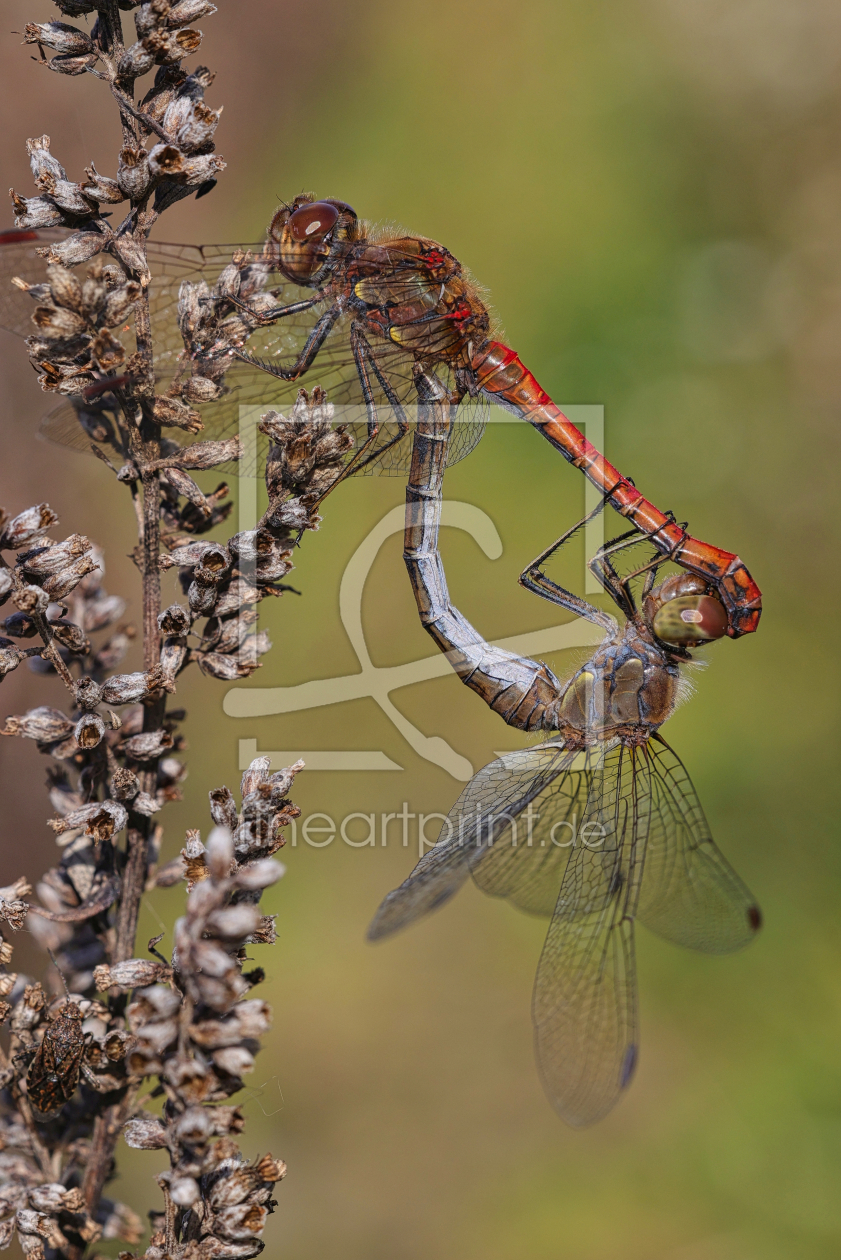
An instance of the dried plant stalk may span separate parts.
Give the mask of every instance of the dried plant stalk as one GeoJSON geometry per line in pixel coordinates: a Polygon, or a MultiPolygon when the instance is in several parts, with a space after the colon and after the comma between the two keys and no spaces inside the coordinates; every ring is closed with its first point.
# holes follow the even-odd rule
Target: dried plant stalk
{"type": "Polygon", "coordinates": [[[108,87],[120,115],[123,139],[112,176],[89,167],[82,182],[71,181],[44,136],[27,142],[37,195],[12,197],[19,227],[69,229],[47,249],[44,282],[26,288],[34,302],[28,349],[43,389],[71,398],[85,431],[96,436],[96,396],[114,397],[124,464],[113,471],[130,496],[140,533],[135,557],[142,581],[142,671],[118,673],[136,630],[122,621],[125,602],[103,589],[103,553],[84,536],[54,537],[58,519],[46,503],[0,519],[0,604],[11,604],[0,635],[0,679],[23,663],[61,678],[68,694],[64,709],[43,706],[7,718],[1,735],[30,739],[49,760],[49,793],[60,860],[38,883],[36,904],[24,879],[0,891],[0,1019],[8,1029],[8,1046],[0,1052],[0,1248],[16,1235],[27,1257],[81,1259],[100,1237],[140,1243],[144,1224],[129,1208],[104,1197],[121,1134],[131,1146],[168,1152],[170,1166],[158,1175],[164,1209],[154,1211],[147,1257],[248,1258],[263,1249],[262,1231],[285,1166],[269,1155],[248,1163],[237,1144],[244,1117],[228,1100],[240,1089],[271,1018],[269,1007],[250,993],[264,978],[262,968],[243,970],[250,946],[274,941],[274,922],[260,910],[261,892],[284,873],[273,856],[297,810],[288,795],[302,762],[272,774],[267,758],[258,758],[243,776],[239,809],[227,787],[210,792],[211,834],[189,831],[179,857],[159,868],[162,807],[180,797],[183,711],[169,704],[182,671],[194,662],[204,676],[224,680],[248,677],[271,644],[256,624],[258,602],[283,593],[296,540],[319,525],[317,503],[333,480],[352,439],[332,426],[332,409],[321,392],[301,393],[289,418],[270,413],[260,426],[272,442],[264,472],[270,505],[256,528],[220,542],[203,538],[232,511],[225,483],[206,494],[190,475],[239,458],[239,439],[178,445],[163,432],[174,427],[184,439],[201,431],[201,407],[223,392],[232,322],[240,346],[258,321],[232,312],[225,296],[235,289],[258,315],[266,271],[248,257],[234,257],[214,288],[183,286],[181,332],[190,347],[198,326],[222,351],[156,393],[146,240],[159,215],[182,197],[207,191],[225,166],[213,148],[219,113],[203,101],[213,74],[181,67],[203,39],[192,23],[216,11],[208,0],[56,0],[60,20],[26,24],[25,35],[49,70],[71,76],[92,72],[108,87]],[[150,958],[135,957],[138,910],[144,889],[183,881],[189,893],[169,960],[149,942],[150,958]],[[25,925],[55,957],[52,988],[12,972],[12,936],[25,925]],[[161,608],[161,571],[177,569],[184,601],[161,608]],[[154,70],[152,86],[138,102],[135,81],[154,70]],[[138,38],[125,41],[122,14],[131,12],[138,38]],[[63,20],[91,17],[89,31],[63,20]],[[117,205],[126,210],[118,225],[110,216],[117,205]],[[121,339],[132,328],[134,347],[121,339]]]}

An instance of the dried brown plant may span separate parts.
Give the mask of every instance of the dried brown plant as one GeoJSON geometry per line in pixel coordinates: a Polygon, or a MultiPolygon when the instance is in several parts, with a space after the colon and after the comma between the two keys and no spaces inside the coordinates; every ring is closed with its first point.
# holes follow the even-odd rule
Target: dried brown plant
{"type": "Polygon", "coordinates": [[[44,136],[27,142],[37,195],[12,195],[19,228],[66,228],[47,248],[44,283],[24,284],[34,302],[28,349],[43,388],[72,398],[82,427],[96,437],[96,401],[105,391],[115,400],[124,464],[114,471],[136,514],[139,538],[134,557],[142,579],[142,671],[118,673],[136,630],[122,622],[125,601],[103,589],[103,553],[81,534],[56,539],[57,517],[46,503],[0,519],[0,603],[12,605],[0,639],[0,678],[23,663],[60,677],[68,691],[65,709],[44,706],[7,718],[2,735],[33,740],[49,761],[49,794],[60,859],[37,886],[38,904],[24,879],[0,890],[0,1017],[9,1036],[0,1054],[0,1248],[16,1235],[27,1257],[81,1259],[101,1237],[139,1244],[145,1227],[130,1209],[103,1196],[120,1143],[169,1153],[158,1179],[164,1203],[154,1209],[147,1258],[248,1258],[263,1250],[262,1231],[285,1166],[269,1154],[248,1163],[236,1140],[243,1128],[242,1112],[228,1101],[241,1087],[270,1021],[270,1008],[249,993],[264,979],[262,968],[244,970],[250,946],[274,941],[273,919],[260,911],[261,892],[284,873],[274,855],[297,811],[288,796],[301,762],[272,774],[266,757],[255,760],[242,778],[240,807],[225,787],[210,792],[211,835],[189,831],[179,857],[159,867],[162,808],[178,797],[185,772],[179,728],[185,714],[170,703],[182,671],[194,662],[205,676],[226,680],[248,676],[271,645],[257,625],[259,601],[282,593],[296,539],[319,524],[317,504],[334,478],[351,438],[332,429],[332,411],[323,393],[301,394],[289,418],[270,412],[260,425],[271,441],[265,472],[269,506],[257,527],[221,542],[204,539],[232,510],[225,483],[205,493],[191,475],[238,459],[239,439],[178,444],[162,430],[178,430],[183,443],[202,429],[201,407],[225,390],[226,344],[249,336],[248,318],[223,298],[235,292],[257,311],[265,275],[248,256],[234,256],[215,287],[184,285],[180,314],[188,365],[161,395],[157,393],[145,240],[160,214],[184,196],[206,192],[225,165],[213,148],[219,113],[203,101],[213,74],[181,65],[203,40],[192,23],[216,11],[207,0],[56,0],[61,20],[26,24],[25,37],[49,70],[71,76],[93,74],[109,89],[119,112],[123,139],[113,176],[89,168],[80,182],[70,180],[44,136]],[[188,894],[168,960],[150,941],[148,958],[134,956],[139,903],[145,888],[183,882],[188,894]],[[25,925],[55,958],[49,985],[12,972],[12,936],[25,925]],[[177,568],[184,600],[162,609],[161,572],[177,568]],[[151,88],[138,100],[135,81],[154,71],[151,88]],[[126,42],[122,21],[133,20],[137,38],[126,42]],[[194,353],[198,343],[215,345],[212,359],[194,353]],[[119,224],[111,218],[115,206],[128,207],[119,224]],[[90,19],[88,30],[63,19],[90,19]]]}

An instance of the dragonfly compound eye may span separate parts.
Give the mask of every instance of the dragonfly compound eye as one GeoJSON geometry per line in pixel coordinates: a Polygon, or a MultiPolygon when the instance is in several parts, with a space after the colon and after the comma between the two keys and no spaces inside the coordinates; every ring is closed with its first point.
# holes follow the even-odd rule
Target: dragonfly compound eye
{"type": "Polygon", "coordinates": [[[728,622],[726,611],[718,598],[712,595],[696,595],[678,596],[663,602],[653,617],[651,627],[655,635],[664,642],[678,646],[687,647],[718,639],[726,635],[728,622]]]}
{"type": "Polygon", "coordinates": [[[302,206],[291,214],[287,222],[287,228],[293,240],[297,242],[323,239],[334,227],[339,217],[339,211],[335,205],[321,201],[302,206]]]}

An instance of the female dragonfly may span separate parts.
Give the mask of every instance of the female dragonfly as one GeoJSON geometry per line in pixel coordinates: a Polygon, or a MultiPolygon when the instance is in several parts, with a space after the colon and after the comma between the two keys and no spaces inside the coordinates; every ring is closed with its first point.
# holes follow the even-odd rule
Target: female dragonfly
{"type": "Polygon", "coordinates": [[[527,568],[520,580],[529,589],[600,626],[606,635],[591,659],[564,684],[544,665],[488,645],[451,603],[438,548],[438,527],[450,416],[447,393],[432,375],[417,373],[422,403],[415,433],[407,500],[404,554],[423,624],[466,683],[512,726],[545,734],[538,745],[500,757],[475,775],[453,807],[435,847],[423,855],[411,875],[383,901],[368,931],[374,941],[405,927],[450,899],[469,877],[484,891],[551,920],[534,987],[533,1017],[538,1068],[549,1099],[567,1123],[583,1127],[609,1112],[631,1080],[638,1054],[634,933],[636,920],[676,944],[711,953],[729,952],[748,944],[762,924],[757,902],[714,845],[696,793],[681,761],[658,732],[678,703],[691,649],[726,634],[726,612],[707,582],[692,574],[674,574],[655,586],[659,556],[623,579],[617,574],[617,554],[640,540],[635,531],[603,547],[589,565],[622,612],[622,623],[555,583],[543,572],[547,561],[585,522],[580,522],[527,568]],[[644,573],[642,606],[637,609],[630,584],[644,573]]]}

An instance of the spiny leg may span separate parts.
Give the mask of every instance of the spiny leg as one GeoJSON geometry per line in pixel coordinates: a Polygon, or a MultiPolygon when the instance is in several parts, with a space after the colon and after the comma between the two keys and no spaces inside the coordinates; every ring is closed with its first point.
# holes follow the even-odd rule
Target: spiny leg
{"type": "Polygon", "coordinates": [[[268,374],[285,381],[293,381],[303,374],[311,367],[323,344],[341,314],[341,310],[338,304],[328,309],[319,319],[313,327],[298,357],[290,368],[285,368],[257,358],[240,349],[235,348],[229,349],[239,360],[257,368],[268,374]]]}
{"type": "Polygon", "coordinates": [[[615,627],[615,623],[609,615],[553,581],[543,571],[543,565],[584,526],[601,513],[610,497],[609,491],[594,509],[562,535],[523,570],[518,580],[524,588],[600,626],[610,633],[615,627]]]}
{"type": "MultiPolygon", "coordinates": [[[[642,595],[648,594],[652,588],[657,569],[669,558],[671,553],[665,556],[659,550],[652,560],[634,569],[624,577],[620,576],[611,558],[620,551],[630,548],[642,542],[651,542],[656,549],[658,544],[654,535],[643,532],[635,528],[604,544],[588,563],[588,567],[629,618],[637,612],[631,583],[645,572],[646,576],[642,595]]],[[[667,524],[675,524],[673,512],[667,514],[667,524]]],[[[671,550],[677,551],[679,543],[671,550]]]]}
{"type": "Polygon", "coordinates": [[[331,484],[318,499],[319,503],[342,482],[377,459],[403,437],[408,430],[409,424],[402,406],[389,380],[382,370],[370,345],[358,325],[354,323],[351,327],[350,343],[367,413],[367,438],[331,484]],[[371,376],[372,372],[382,389],[390,406],[394,409],[397,419],[398,433],[373,451],[381,426],[371,376]]]}

